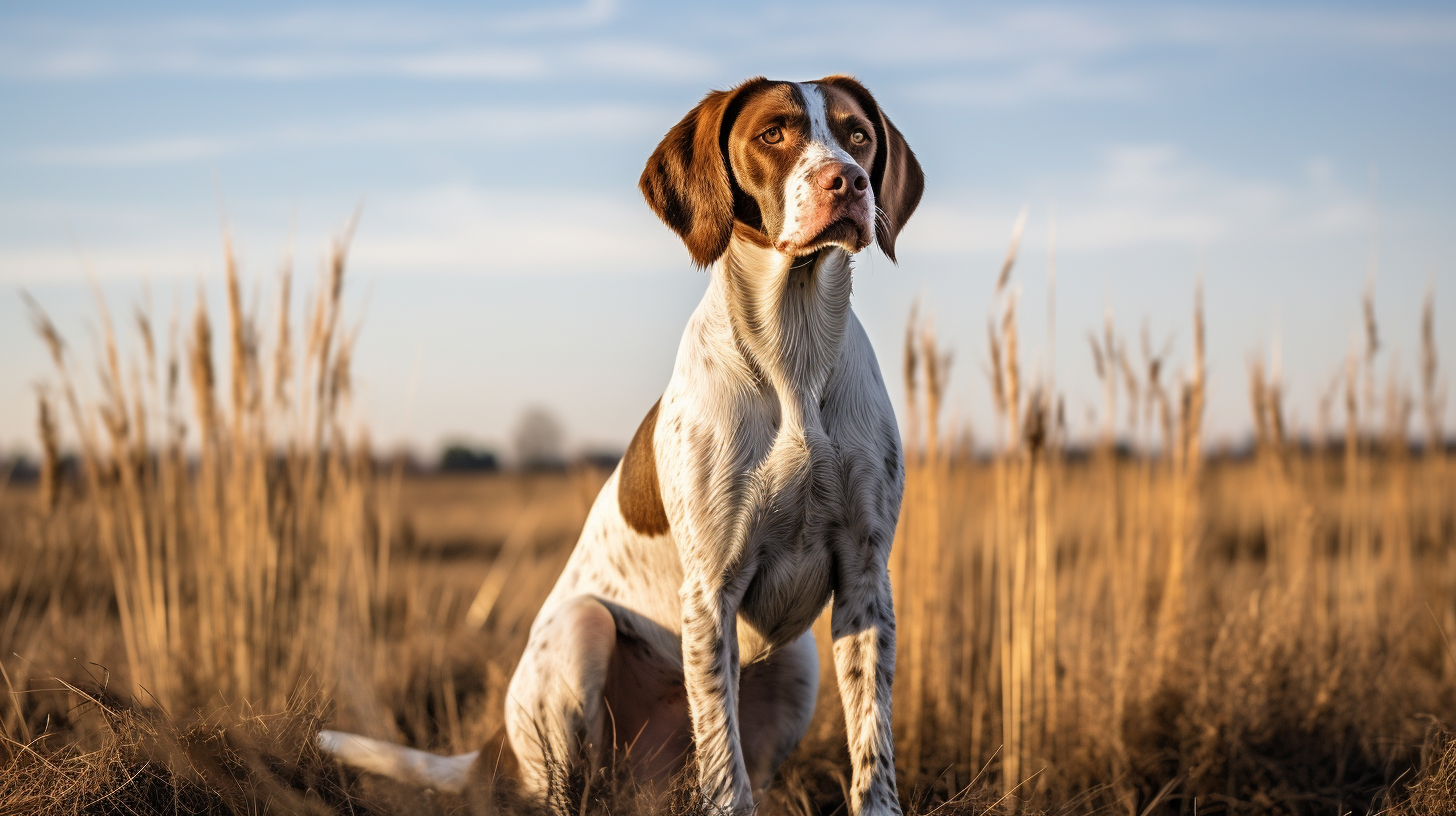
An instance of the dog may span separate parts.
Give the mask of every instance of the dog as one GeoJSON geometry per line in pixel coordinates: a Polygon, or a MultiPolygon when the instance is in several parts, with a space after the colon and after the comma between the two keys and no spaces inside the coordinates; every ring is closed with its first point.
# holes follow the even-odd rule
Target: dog
{"type": "MultiPolygon", "coordinates": [[[[896,237],[920,201],[924,174],[905,140],[864,85],[845,75],[808,82],[753,80],[708,95],[667,133],[648,161],[639,186],[650,207],[681,238],[697,266],[711,268],[709,287],[682,336],[671,379],[593,504],[578,543],[537,617],[507,693],[506,729],[524,787],[560,812],[572,808],[568,768],[594,768],[609,750],[624,753],[638,779],[665,780],[686,767],[706,800],[725,810],[751,810],[805,732],[815,707],[820,669],[811,624],[831,602],[833,650],[852,763],[849,810],[858,816],[899,814],[891,721],[896,622],[887,566],[905,480],[899,431],[874,350],[850,306],[852,255],[874,243],[894,262],[896,237]]],[[[442,757],[335,732],[323,732],[319,742],[348,764],[445,788],[462,787],[477,756],[442,757]]]]}

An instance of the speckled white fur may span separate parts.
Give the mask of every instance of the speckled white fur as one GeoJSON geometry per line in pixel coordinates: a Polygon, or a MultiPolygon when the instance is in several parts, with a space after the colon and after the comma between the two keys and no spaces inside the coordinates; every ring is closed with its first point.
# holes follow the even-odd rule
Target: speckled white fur
{"type": "MultiPolygon", "coordinates": [[[[735,232],[683,334],[674,369],[656,414],[654,457],[669,533],[639,534],[623,516],[618,497],[621,467],[609,478],[592,507],[576,548],[536,619],[507,696],[507,730],[527,787],[560,811],[569,807],[570,781],[562,769],[597,762],[614,743],[655,744],[657,757],[635,757],[649,776],[671,770],[695,743],[696,776],[704,794],[723,809],[749,810],[805,731],[814,709],[820,668],[810,626],[832,599],[833,648],[853,767],[849,813],[859,816],[899,814],[890,720],[896,629],[887,564],[902,496],[903,470],[898,429],[874,350],[850,307],[851,257],[837,245],[797,258],[735,232]],[[609,699],[643,719],[640,735],[612,733],[629,712],[609,708],[609,699]]],[[[824,161],[853,161],[828,132],[820,90],[800,85],[813,119],[813,141],[786,186],[812,184],[812,171],[824,161]]],[[[791,207],[780,240],[808,218],[791,207]]],[[[429,765],[401,747],[397,763],[412,768],[429,765]]],[[[438,786],[454,785],[453,764],[440,772],[438,786]]],[[[329,747],[348,743],[335,734],[329,747]]]]}

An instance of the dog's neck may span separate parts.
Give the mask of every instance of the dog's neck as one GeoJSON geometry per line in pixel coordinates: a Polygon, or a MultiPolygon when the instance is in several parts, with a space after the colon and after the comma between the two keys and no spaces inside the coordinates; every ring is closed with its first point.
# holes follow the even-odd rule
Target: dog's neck
{"type": "Polygon", "coordinates": [[[781,403],[805,407],[820,400],[829,375],[840,355],[850,308],[852,275],[850,255],[838,247],[828,247],[808,256],[794,257],[781,253],[766,243],[756,231],[741,226],[735,229],[724,256],[712,267],[715,280],[722,292],[734,343],[752,369],[756,369],[778,393],[781,403]]]}

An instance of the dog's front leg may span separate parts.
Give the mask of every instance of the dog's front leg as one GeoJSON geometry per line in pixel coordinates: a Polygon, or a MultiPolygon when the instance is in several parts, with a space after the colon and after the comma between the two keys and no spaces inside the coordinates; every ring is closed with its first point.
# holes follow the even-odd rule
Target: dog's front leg
{"type": "Polygon", "coordinates": [[[834,594],[831,623],[838,683],[845,713],[852,770],[850,813],[854,816],[898,816],[901,812],[896,784],[891,712],[895,651],[895,621],[891,589],[883,559],[875,558],[873,563],[844,570],[834,594]]]}
{"type": "Polygon", "coordinates": [[[724,585],[720,574],[686,579],[683,588],[683,646],[685,686],[693,728],[700,792],[710,801],[722,808],[735,810],[752,808],[751,786],[742,753],[738,713],[739,659],[737,633],[737,594],[724,585]]]}

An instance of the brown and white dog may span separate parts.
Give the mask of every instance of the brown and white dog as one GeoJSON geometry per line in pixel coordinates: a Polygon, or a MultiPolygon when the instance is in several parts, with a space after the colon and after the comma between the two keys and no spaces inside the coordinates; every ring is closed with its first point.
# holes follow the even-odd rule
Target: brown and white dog
{"type": "MultiPolygon", "coordinates": [[[[625,750],[639,778],[667,778],[691,760],[703,795],[724,809],[750,809],[804,733],[814,710],[820,668],[810,626],[831,599],[834,653],[852,760],[851,814],[898,814],[890,712],[896,624],[887,569],[903,488],[902,450],[891,404],[870,342],[850,307],[851,255],[874,243],[893,261],[895,238],[919,202],[924,175],[903,138],[867,90],[848,76],[801,83],[752,79],[729,91],[713,91],[666,135],[647,163],[639,185],[650,206],[682,238],[697,265],[712,267],[710,286],[683,334],[671,380],[638,429],[619,467],[602,487],[573,554],[531,628],[529,643],[508,688],[507,731],[526,786],[559,810],[569,806],[566,766],[597,763],[605,750],[625,750]]],[[[326,731],[320,742],[349,764],[446,787],[462,786],[475,755],[447,758],[326,731]]]]}

